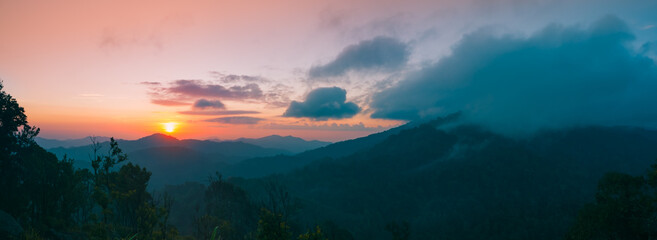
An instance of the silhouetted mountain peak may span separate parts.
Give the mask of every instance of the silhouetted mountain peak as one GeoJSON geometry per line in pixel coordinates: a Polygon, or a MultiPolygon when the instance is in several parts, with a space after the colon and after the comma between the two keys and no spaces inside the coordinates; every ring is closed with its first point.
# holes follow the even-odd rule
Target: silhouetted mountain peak
{"type": "Polygon", "coordinates": [[[172,142],[179,141],[178,139],[172,136],[160,133],[156,133],[139,139],[136,141],[145,142],[160,142],[158,143],[167,142],[172,142]]]}

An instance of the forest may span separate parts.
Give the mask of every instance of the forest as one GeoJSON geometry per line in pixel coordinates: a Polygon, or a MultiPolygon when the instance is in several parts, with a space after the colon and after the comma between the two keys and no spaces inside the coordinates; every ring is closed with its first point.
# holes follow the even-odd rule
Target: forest
{"type": "Polygon", "coordinates": [[[364,138],[338,143],[290,156],[254,157],[238,168],[217,169],[202,182],[183,181],[156,189],[149,187],[152,176],[158,173],[131,162],[131,158],[113,137],[106,145],[91,138],[89,167],[77,167],[74,160],[67,156],[59,157],[36,144],[34,140],[40,129],[29,124],[23,108],[0,84],[0,188],[0,238],[5,239],[312,239],[320,240],[363,239],[649,239],[657,237],[657,132],[633,128],[590,127],[544,132],[530,138],[517,140],[499,135],[477,126],[451,124],[458,115],[408,125],[364,138]],[[286,159],[290,166],[282,166],[280,171],[257,169],[258,163],[285,165],[286,159]]]}

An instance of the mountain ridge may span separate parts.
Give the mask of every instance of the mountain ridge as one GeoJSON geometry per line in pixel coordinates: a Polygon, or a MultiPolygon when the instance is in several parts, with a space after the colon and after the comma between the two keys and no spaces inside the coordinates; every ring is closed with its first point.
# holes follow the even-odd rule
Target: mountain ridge
{"type": "MultiPolygon", "coordinates": [[[[247,159],[257,157],[290,154],[287,150],[265,148],[244,142],[217,142],[206,140],[185,139],[181,140],[168,135],[157,133],[134,140],[116,140],[119,146],[128,156],[128,161],[137,164],[152,171],[152,180],[149,187],[154,188],[162,187],[166,184],[176,184],[182,181],[192,180],[199,181],[231,164],[247,159]],[[184,161],[188,164],[171,164],[184,161]],[[168,176],[176,176],[175,178],[168,176]]],[[[91,168],[91,159],[93,152],[91,145],[66,148],[62,147],[47,149],[60,158],[66,155],[70,159],[74,159],[74,165],[79,168],[91,168]]],[[[110,148],[108,142],[99,142],[100,149],[98,155],[105,155],[110,148]]]]}
{"type": "Polygon", "coordinates": [[[316,140],[306,140],[302,138],[296,137],[290,135],[286,136],[277,135],[271,135],[260,138],[239,138],[231,141],[243,142],[252,144],[257,145],[262,147],[271,148],[283,149],[289,151],[293,153],[298,153],[322,147],[331,144],[331,142],[328,142],[316,140]]]}
{"type": "Polygon", "coordinates": [[[583,127],[546,131],[527,139],[510,138],[473,125],[461,125],[443,128],[435,124],[422,124],[397,132],[371,147],[340,158],[324,158],[286,173],[251,179],[234,178],[233,182],[257,195],[261,192],[260,183],[273,181],[286,186],[290,193],[299,198],[305,207],[299,218],[311,222],[322,219],[336,223],[352,232],[356,239],[380,239],[386,237],[386,232],[378,231],[389,222],[408,221],[413,233],[411,239],[431,239],[438,235],[443,239],[480,239],[481,235],[493,239],[558,239],[567,231],[580,208],[593,199],[598,179],[606,172],[615,171],[639,175],[657,159],[657,130],[619,127],[583,127]]]}
{"type": "MultiPolygon", "coordinates": [[[[71,139],[53,139],[49,138],[35,137],[36,143],[45,149],[60,147],[75,147],[82,146],[90,144],[90,137],[79,138],[71,139]]],[[[109,141],[110,137],[98,136],[97,139],[101,142],[109,141]]]]}

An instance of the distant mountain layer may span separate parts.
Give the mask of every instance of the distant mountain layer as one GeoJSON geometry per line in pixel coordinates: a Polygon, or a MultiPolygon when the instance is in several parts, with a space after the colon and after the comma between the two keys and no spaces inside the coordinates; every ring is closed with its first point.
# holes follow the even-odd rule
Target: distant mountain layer
{"type": "MultiPolygon", "coordinates": [[[[278,174],[287,173],[293,170],[306,166],[315,161],[323,159],[335,159],[351,155],[358,152],[367,150],[385,140],[389,137],[399,133],[403,130],[412,128],[418,126],[422,122],[410,122],[401,126],[363,137],[339,142],[291,156],[287,155],[281,155],[248,159],[227,167],[223,172],[226,176],[244,177],[249,178],[262,177],[273,174],[278,174]]],[[[444,124],[452,122],[458,118],[460,114],[453,114],[443,118],[437,119],[429,122],[433,124],[444,124]]]]}
{"type": "MultiPolygon", "coordinates": [[[[251,144],[265,148],[278,149],[284,150],[290,153],[298,153],[322,147],[331,144],[331,142],[312,140],[308,141],[301,138],[290,136],[271,135],[260,138],[240,138],[233,140],[227,140],[225,141],[217,139],[209,139],[210,141],[217,142],[242,142],[251,144]]],[[[64,140],[36,137],[35,140],[39,145],[45,149],[56,148],[60,147],[67,148],[85,146],[91,144],[90,137],[75,139],[70,139],[64,140]]],[[[95,137],[96,141],[101,142],[105,142],[111,139],[108,137],[95,137]]]]}
{"type": "MultiPolygon", "coordinates": [[[[65,140],[51,139],[36,137],[35,139],[36,143],[45,149],[60,147],[68,148],[69,147],[75,147],[89,145],[91,142],[89,137],[82,138],[76,139],[69,139],[65,140]]],[[[95,137],[100,142],[109,141],[110,137],[95,137]]]]}
{"type": "MultiPolygon", "coordinates": [[[[117,140],[121,149],[128,154],[129,161],[146,168],[153,173],[150,184],[151,188],[158,188],[168,184],[176,184],[188,181],[205,181],[208,176],[216,171],[220,171],[230,165],[249,158],[289,154],[289,151],[278,149],[266,148],[243,142],[220,142],[196,140],[179,140],[173,137],[161,134],[155,134],[136,140],[117,140]]],[[[91,168],[90,160],[93,155],[92,145],[81,146],[68,148],[58,147],[47,150],[54,153],[60,158],[64,156],[74,159],[76,167],[91,168]]],[[[102,142],[98,155],[107,155],[109,148],[109,142],[102,142]]]]}
{"type": "Polygon", "coordinates": [[[320,221],[331,221],[351,231],[356,239],[385,239],[389,234],[383,230],[387,223],[406,221],[410,223],[411,239],[561,239],[573,222],[578,211],[584,204],[593,200],[597,182],[604,173],[611,171],[640,174],[657,161],[657,131],[619,127],[585,127],[541,132],[528,139],[512,139],[469,125],[445,126],[436,121],[418,126],[407,126],[363,138],[335,144],[290,157],[271,157],[246,160],[237,165],[254,163],[276,165],[277,158],[292,162],[303,162],[302,167],[285,174],[258,179],[233,178],[233,182],[243,187],[253,195],[262,194],[262,182],[275,181],[285,186],[304,206],[298,217],[308,224],[320,221]]]}
{"type": "Polygon", "coordinates": [[[331,144],[331,142],[318,141],[318,140],[307,141],[301,138],[290,136],[286,136],[272,135],[267,137],[259,138],[240,138],[233,141],[248,143],[266,148],[282,149],[294,153],[298,153],[322,147],[331,144]]]}

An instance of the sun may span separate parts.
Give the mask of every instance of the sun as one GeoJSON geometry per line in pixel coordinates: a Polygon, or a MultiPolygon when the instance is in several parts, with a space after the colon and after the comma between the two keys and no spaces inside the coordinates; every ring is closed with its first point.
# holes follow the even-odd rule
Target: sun
{"type": "Polygon", "coordinates": [[[164,131],[168,133],[172,133],[176,130],[178,123],[174,122],[168,122],[166,123],[162,123],[164,131]]]}

